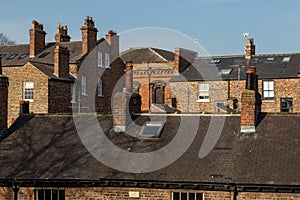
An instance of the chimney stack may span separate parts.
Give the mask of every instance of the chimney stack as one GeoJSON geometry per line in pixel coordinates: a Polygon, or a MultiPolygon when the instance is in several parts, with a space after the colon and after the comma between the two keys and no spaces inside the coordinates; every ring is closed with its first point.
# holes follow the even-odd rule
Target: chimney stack
{"type": "Polygon", "coordinates": [[[176,48],[175,51],[175,73],[179,74],[180,73],[181,73],[188,64],[193,62],[198,55],[198,53],[193,51],[181,48],[176,48]]]}
{"type": "Polygon", "coordinates": [[[131,61],[127,61],[129,62],[126,62],[126,80],[125,84],[127,92],[132,93],[133,91],[133,66],[131,61]]]}
{"type": "Polygon", "coordinates": [[[247,133],[248,132],[255,132],[256,126],[258,121],[258,117],[260,110],[261,103],[260,94],[258,93],[257,86],[257,79],[256,68],[252,66],[251,65],[246,72],[246,87],[244,91],[242,92],[241,101],[241,117],[240,122],[241,128],[241,132],[247,133]]]}
{"type": "Polygon", "coordinates": [[[115,31],[111,30],[106,34],[106,40],[110,46],[110,56],[111,56],[110,60],[112,61],[116,60],[119,56],[119,37],[115,31]]]}
{"type": "Polygon", "coordinates": [[[127,110],[128,106],[127,105],[128,101],[128,97],[126,93],[126,90],[123,90],[123,92],[119,92],[115,94],[113,104],[113,121],[114,131],[117,132],[125,132],[128,118],[127,115],[128,111],[127,110]]]}
{"type": "Polygon", "coordinates": [[[45,39],[46,33],[43,29],[43,24],[40,23],[34,20],[32,22],[32,27],[29,31],[30,37],[30,57],[34,57],[38,54],[43,50],[44,50],[45,46],[45,39]]]}
{"type": "Polygon", "coordinates": [[[254,39],[252,38],[250,39],[248,39],[246,44],[245,47],[245,58],[247,59],[251,59],[254,54],[255,56],[255,50],[254,39]]]}
{"type": "Polygon", "coordinates": [[[68,27],[66,26],[61,26],[60,23],[58,23],[57,28],[57,32],[55,36],[55,41],[56,43],[63,42],[70,42],[71,37],[68,34],[68,27]]]}
{"type": "Polygon", "coordinates": [[[65,47],[61,47],[57,45],[54,50],[54,74],[58,76],[60,78],[69,78],[69,50],[65,47]]]}
{"type": "Polygon", "coordinates": [[[0,60],[0,96],[0,133],[7,128],[7,124],[8,116],[7,118],[8,112],[8,89],[9,81],[7,76],[2,75],[2,71],[1,58],[0,60]]]}
{"type": "Polygon", "coordinates": [[[87,16],[85,20],[84,24],[81,28],[82,34],[82,53],[83,55],[88,53],[89,52],[94,48],[97,46],[97,33],[98,31],[96,27],[95,29],[95,25],[93,20],[92,17],[87,16]]]}

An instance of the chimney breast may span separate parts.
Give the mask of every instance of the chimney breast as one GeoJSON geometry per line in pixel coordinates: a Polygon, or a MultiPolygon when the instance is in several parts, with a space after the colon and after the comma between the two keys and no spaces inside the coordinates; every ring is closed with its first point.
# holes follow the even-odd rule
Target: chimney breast
{"type": "Polygon", "coordinates": [[[132,93],[133,91],[133,66],[131,61],[130,61],[126,63],[126,80],[125,84],[127,92],[132,93]]]}
{"type": "Polygon", "coordinates": [[[188,64],[193,62],[197,56],[198,54],[198,53],[193,51],[181,48],[176,48],[175,51],[175,73],[181,73],[188,64]]]}
{"type": "Polygon", "coordinates": [[[82,34],[82,54],[86,54],[91,51],[91,50],[97,46],[97,33],[98,31],[96,27],[95,29],[95,25],[93,20],[92,17],[87,16],[85,20],[84,24],[81,28],[82,34]]]}
{"type": "Polygon", "coordinates": [[[69,51],[68,49],[64,47],[56,46],[54,50],[54,74],[58,76],[60,78],[69,78],[69,51]]]}
{"type": "Polygon", "coordinates": [[[46,33],[43,29],[43,24],[40,23],[34,20],[32,22],[32,27],[29,31],[30,39],[30,57],[34,57],[43,50],[44,50],[45,46],[45,39],[46,33]]]}
{"type": "Polygon", "coordinates": [[[55,36],[55,41],[56,43],[63,42],[70,42],[71,37],[68,34],[68,27],[66,26],[61,26],[58,22],[57,28],[57,32],[55,36]]]}
{"type": "Polygon", "coordinates": [[[122,91],[124,92],[119,92],[115,94],[113,104],[113,121],[114,131],[117,132],[125,132],[128,118],[127,117],[127,110],[128,106],[127,105],[128,99],[126,93],[126,91],[122,91]]]}
{"type": "Polygon", "coordinates": [[[106,35],[106,40],[110,46],[110,54],[111,58],[109,59],[113,61],[119,57],[119,35],[118,37],[117,33],[112,30],[110,30],[106,35]]]}

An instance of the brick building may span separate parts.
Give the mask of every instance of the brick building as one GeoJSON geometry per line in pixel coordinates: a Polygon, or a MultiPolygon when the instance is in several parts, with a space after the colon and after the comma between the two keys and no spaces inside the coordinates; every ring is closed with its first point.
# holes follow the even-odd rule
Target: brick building
{"type": "MultiPolygon", "coordinates": [[[[98,31],[92,18],[88,16],[81,28],[82,36],[82,41],[70,41],[71,37],[68,34],[68,27],[58,24],[54,42],[46,43],[45,40],[46,33],[42,24],[34,20],[29,31],[30,40],[30,44],[4,46],[0,47],[0,58],[2,62],[3,72],[10,80],[10,84],[8,88],[8,125],[10,125],[19,117],[20,104],[20,100],[29,101],[29,110],[33,113],[71,113],[73,108],[82,112],[87,111],[89,106],[80,104],[80,100],[84,99],[87,95],[86,90],[91,82],[88,77],[82,85],[84,88],[74,88],[74,82],[77,77],[80,67],[86,63],[92,63],[87,59],[95,59],[91,68],[97,68],[99,76],[94,84],[99,88],[94,88],[93,95],[89,92],[89,96],[95,98],[95,111],[107,113],[111,112],[110,107],[110,97],[114,86],[118,80],[124,73],[124,64],[118,59],[119,45],[119,39],[116,33],[112,31],[107,32],[106,38],[97,39],[97,35],[98,31]],[[77,109],[82,105],[83,109],[77,109]]],[[[82,80],[81,76],[77,78],[82,80]]]]}
{"type": "MultiPolygon", "coordinates": [[[[192,199],[196,200],[215,199],[235,200],[242,199],[300,199],[300,175],[298,171],[300,161],[299,140],[300,117],[296,115],[261,115],[260,121],[254,118],[245,119],[243,115],[252,115],[255,109],[258,96],[241,95],[246,98],[243,102],[249,105],[242,105],[243,112],[241,117],[237,115],[166,115],[159,137],[151,139],[148,134],[144,135],[142,129],[135,135],[136,128],[125,124],[126,132],[114,132],[113,117],[106,115],[98,115],[97,120],[107,138],[121,149],[128,152],[137,153],[147,153],[159,150],[169,145],[177,135],[180,128],[184,122],[184,139],[193,139],[182,156],[172,163],[155,171],[142,173],[118,171],[103,164],[92,155],[83,144],[82,139],[88,140],[95,151],[99,147],[103,150],[103,144],[96,139],[94,134],[86,134],[85,138],[80,138],[72,116],[44,115],[22,115],[5,134],[0,137],[0,160],[5,161],[0,163],[0,198],[4,200],[13,199],[32,200],[57,199],[61,200],[86,199],[135,199],[148,200],[152,199],[173,200],[192,199]],[[202,147],[209,142],[206,137],[211,121],[218,121],[219,126],[223,117],[224,125],[215,144],[210,151],[202,155],[202,147]],[[242,127],[248,120],[257,125],[254,130],[244,132],[242,127]],[[198,122],[194,138],[191,133],[196,121],[198,122]]],[[[80,124],[80,129],[87,129],[89,133],[98,133],[99,129],[91,124],[91,115],[79,115],[89,122],[80,124]]],[[[248,72],[249,85],[242,94],[255,92],[255,71],[248,72]]],[[[150,120],[149,116],[140,116],[134,122],[142,126],[150,120]]],[[[146,162],[126,163],[130,166],[138,165],[140,169],[149,167],[146,162]]],[[[118,161],[122,156],[115,151],[106,153],[113,155],[109,158],[118,161]]],[[[175,148],[180,148],[185,144],[183,140],[176,140],[175,148]]],[[[127,120],[125,112],[115,117],[123,118],[123,124],[127,120]]],[[[159,155],[167,160],[174,152],[159,155]]],[[[125,163],[120,163],[121,168],[125,163]]]]}
{"type": "Polygon", "coordinates": [[[154,48],[133,48],[122,52],[120,56],[124,63],[131,62],[133,66],[133,79],[134,83],[133,86],[135,91],[141,95],[142,103],[141,111],[146,111],[150,110],[154,111],[158,111],[161,109],[166,109],[166,111],[172,111],[171,107],[175,107],[176,102],[174,102],[175,98],[172,99],[171,89],[169,82],[172,77],[176,74],[181,73],[187,63],[187,61],[191,62],[197,55],[197,53],[184,49],[180,48],[176,48],[174,53],[166,50],[154,48]]]}
{"type": "Polygon", "coordinates": [[[184,112],[208,113],[215,112],[239,112],[241,105],[240,106],[241,95],[245,87],[246,81],[246,72],[249,66],[255,66],[259,77],[257,85],[258,92],[262,95],[262,103],[261,108],[262,112],[300,112],[300,79],[299,74],[300,53],[290,54],[275,54],[255,55],[255,47],[253,39],[248,39],[245,49],[245,55],[231,56],[215,56],[208,58],[196,58],[181,74],[185,78],[179,77],[174,77],[171,81],[171,85],[174,89],[173,93],[177,100],[177,108],[184,112]]]}

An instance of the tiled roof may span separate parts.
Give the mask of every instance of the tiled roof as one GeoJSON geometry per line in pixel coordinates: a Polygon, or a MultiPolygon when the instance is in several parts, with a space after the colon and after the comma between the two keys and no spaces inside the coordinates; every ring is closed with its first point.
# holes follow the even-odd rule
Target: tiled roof
{"type": "MultiPolygon", "coordinates": [[[[236,80],[238,79],[238,66],[240,66],[240,78],[245,80],[245,73],[247,64],[245,59],[243,55],[237,56],[216,56],[209,58],[196,58],[194,62],[190,65],[186,67],[182,74],[185,78],[190,81],[205,80],[214,80],[218,79],[227,80],[229,79],[236,80]],[[223,70],[228,70],[231,72],[228,74],[218,74],[223,70]]],[[[255,55],[252,59],[250,65],[256,66],[257,72],[259,79],[275,78],[292,78],[297,77],[300,69],[300,53],[296,54],[277,54],[255,55]]],[[[171,81],[183,81],[178,77],[174,77],[171,81]]]]}
{"type": "MultiPolygon", "coordinates": [[[[300,175],[299,171],[300,159],[300,137],[299,133],[300,125],[300,116],[294,115],[273,116],[269,115],[263,116],[255,134],[240,134],[239,116],[227,116],[220,138],[211,152],[204,158],[200,159],[198,156],[200,147],[203,143],[211,118],[210,116],[201,116],[196,136],[188,150],[176,161],[168,166],[153,172],[145,173],[128,173],[115,170],[108,167],[96,160],[83,145],[76,130],[72,116],[44,115],[42,116],[21,116],[10,129],[8,136],[0,142],[0,179],[14,178],[19,179],[53,179],[98,180],[102,178],[113,179],[170,181],[187,182],[185,181],[216,183],[232,183],[281,185],[300,185],[300,175]]],[[[174,138],[181,120],[179,116],[168,116],[160,138],[151,140],[142,140],[123,133],[114,133],[112,127],[112,116],[99,116],[98,121],[106,135],[113,143],[126,151],[130,148],[132,152],[151,152],[165,146],[174,138]]],[[[146,116],[136,119],[136,124],[142,124],[150,119],[146,116]]],[[[86,128],[93,132],[89,124],[85,124],[86,128]]],[[[195,116],[186,116],[192,122],[195,116]]],[[[140,166],[144,163],[135,163],[140,166]]],[[[185,128],[190,129],[189,124],[185,128]]],[[[189,132],[186,132],[188,138],[189,132]]]]}
{"type": "Polygon", "coordinates": [[[146,62],[153,63],[162,63],[170,61],[174,61],[174,53],[165,50],[153,48],[132,48],[123,52],[122,52],[120,56],[123,61],[124,62],[131,61],[135,64],[148,63],[146,62]]]}

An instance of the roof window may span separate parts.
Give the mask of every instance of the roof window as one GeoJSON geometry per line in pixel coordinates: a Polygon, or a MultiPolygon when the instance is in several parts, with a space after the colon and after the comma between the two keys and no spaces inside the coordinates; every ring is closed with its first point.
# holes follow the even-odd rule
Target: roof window
{"type": "Polygon", "coordinates": [[[266,59],[266,63],[270,63],[274,61],[275,58],[273,57],[269,57],[266,59]]]}
{"type": "Polygon", "coordinates": [[[0,59],[1,59],[7,54],[0,54],[0,59]]]}
{"type": "Polygon", "coordinates": [[[29,55],[29,53],[25,53],[21,55],[18,59],[23,59],[29,55]]]}
{"type": "Polygon", "coordinates": [[[14,54],[10,55],[7,59],[7,60],[11,60],[15,58],[18,54],[14,54]]]}
{"type": "Polygon", "coordinates": [[[49,52],[43,52],[39,57],[39,58],[43,58],[47,56],[47,55],[51,53],[49,52]]]}
{"type": "Polygon", "coordinates": [[[210,64],[217,64],[221,62],[221,60],[219,59],[212,59],[210,62],[210,64]]]}
{"type": "Polygon", "coordinates": [[[292,57],[284,57],[282,60],[282,62],[289,62],[291,58],[292,57]]]}
{"type": "Polygon", "coordinates": [[[229,74],[232,72],[232,68],[227,68],[229,69],[223,69],[218,73],[220,74],[224,74],[222,75],[229,74]]]}
{"type": "Polygon", "coordinates": [[[146,122],[143,126],[139,135],[141,137],[150,139],[151,138],[159,138],[162,130],[164,126],[165,122],[159,121],[153,121],[149,122],[146,122]]]}

